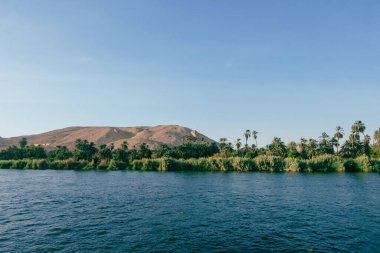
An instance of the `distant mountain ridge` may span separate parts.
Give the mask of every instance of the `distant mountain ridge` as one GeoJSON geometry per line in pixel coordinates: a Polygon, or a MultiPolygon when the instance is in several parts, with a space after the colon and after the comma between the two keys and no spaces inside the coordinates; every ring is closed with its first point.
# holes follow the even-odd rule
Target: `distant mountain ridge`
{"type": "Polygon", "coordinates": [[[103,144],[109,144],[113,143],[116,147],[120,146],[124,141],[128,142],[130,149],[134,146],[138,146],[143,143],[148,144],[150,148],[155,148],[162,144],[166,144],[170,146],[176,146],[182,144],[185,136],[191,136],[209,143],[216,142],[195,130],[185,127],[177,125],[159,125],[157,126],[121,127],[71,127],[50,131],[45,133],[7,138],[0,138],[0,149],[4,149],[15,144],[17,146],[19,141],[22,137],[26,137],[29,145],[40,145],[48,149],[53,149],[57,146],[66,146],[70,149],[74,149],[75,139],[85,139],[90,142],[94,142],[97,146],[103,144]]]}

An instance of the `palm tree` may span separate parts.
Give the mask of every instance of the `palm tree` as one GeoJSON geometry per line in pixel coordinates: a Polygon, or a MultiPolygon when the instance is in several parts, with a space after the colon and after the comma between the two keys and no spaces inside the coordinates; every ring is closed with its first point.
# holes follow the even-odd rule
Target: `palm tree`
{"type": "Polygon", "coordinates": [[[245,138],[245,144],[246,142],[245,146],[246,150],[248,147],[248,138],[251,137],[251,133],[250,130],[247,129],[243,134],[245,138]]]}
{"type": "Polygon", "coordinates": [[[258,135],[257,137],[258,132],[256,130],[252,130],[252,136],[254,140],[256,145],[256,150],[257,148],[257,139],[258,135]]]}
{"type": "Polygon", "coordinates": [[[238,138],[235,143],[235,145],[237,149],[237,151],[239,151],[241,147],[242,143],[241,144],[241,140],[242,139],[238,138]]]}
{"type": "Polygon", "coordinates": [[[231,143],[228,143],[228,142],[227,138],[220,138],[220,149],[222,154],[226,157],[227,157],[228,149],[229,151],[229,146],[231,146],[231,143]]]}
{"type": "Polygon", "coordinates": [[[370,144],[370,139],[371,139],[369,135],[367,133],[364,137],[363,144],[363,150],[362,150],[365,155],[370,156],[371,151],[370,144]]]}
{"type": "Polygon", "coordinates": [[[279,156],[284,156],[286,152],[286,147],[284,143],[282,142],[281,138],[275,136],[272,142],[268,147],[272,155],[279,156]]]}
{"type": "Polygon", "coordinates": [[[351,128],[352,132],[352,133],[349,138],[351,143],[351,148],[352,153],[356,153],[355,147],[358,142],[360,142],[360,133],[362,133],[364,138],[364,132],[366,128],[363,122],[359,120],[357,121],[355,121],[351,128]]]}
{"type": "Polygon", "coordinates": [[[375,131],[374,136],[374,140],[379,146],[380,144],[380,127],[379,129],[375,131]]]}
{"type": "Polygon", "coordinates": [[[378,154],[380,155],[380,127],[379,129],[375,131],[374,136],[374,143],[375,141],[378,147],[378,152],[379,152],[378,154]]]}
{"type": "Polygon", "coordinates": [[[333,143],[329,136],[326,132],[323,132],[321,136],[319,138],[319,154],[333,154],[334,152],[333,143]]]}
{"type": "Polygon", "coordinates": [[[363,138],[364,137],[364,133],[366,129],[365,125],[362,121],[358,120],[357,122],[356,120],[352,126],[352,131],[355,135],[355,133],[357,134],[361,134],[359,133],[363,134],[363,138]]]}
{"type": "Polygon", "coordinates": [[[334,135],[335,141],[336,139],[335,145],[337,150],[337,154],[339,154],[339,148],[340,144],[339,141],[344,135],[344,131],[342,127],[341,126],[337,126],[336,129],[336,131],[334,135]]]}
{"type": "Polygon", "coordinates": [[[314,139],[309,139],[308,143],[306,147],[306,151],[309,158],[311,158],[316,155],[317,143],[318,142],[314,139]]]}
{"type": "Polygon", "coordinates": [[[319,136],[320,140],[320,141],[323,145],[327,145],[329,141],[328,138],[329,140],[329,135],[325,132],[324,131],[320,137],[319,136]]]}

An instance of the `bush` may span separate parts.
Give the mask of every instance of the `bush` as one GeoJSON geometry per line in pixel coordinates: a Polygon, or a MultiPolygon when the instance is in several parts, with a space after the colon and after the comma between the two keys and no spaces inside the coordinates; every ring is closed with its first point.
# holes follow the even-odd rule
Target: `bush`
{"type": "Polygon", "coordinates": [[[380,172],[380,160],[378,159],[373,159],[369,161],[370,163],[371,171],[374,172],[380,172]]]}
{"type": "Polygon", "coordinates": [[[361,170],[361,169],[358,163],[355,159],[346,159],[344,162],[344,167],[346,172],[360,172],[361,170]]]}
{"type": "Polygon", "coordinates": [[[25,169],[26,166],[28,162],[25,160],[14,160],[10,168],[11,169],[25,169]]]}
{"type": "Polygon", "coordinates": [[[371,165],[368,157],[364,155],[360,156],[356,158],[355,159],[355,160],[358,165],[360,169],[360,171],[365,172],[370,172],[371,170],[371,165]]]}
{"type": "Polygon", "coordinates": [[[233,158],[232,163],[234,172],[235,171],[245,171],[243,172],[252,171],[258,171],[258,167],[254,159],[238,158],[233,158]]]}
{"type": "Polygon", "coordinates": [[[282,157],[276,156],[259,156],[255,158],[255,161],[257,165],[259,171],[282,172],[285,168],[285,161],[282,157]]]}
{"type": "Polygon", "coordinates": [[[12,167],[13,161],[9,160],[0,160],[0,169],[10,169],[12,167]]]}
{"type": "Polygon", "coordinates": [[[344,166],[342,161],[339,157],[332,155],[320,155],[322,156],[313,157],[312,159],[308,160],[308,167],[314,172],[343,172],[344,170],[344,166]]]}
{"type": "Polygon", "coordinates": [[[310,171],[305,160],[303,160],[295,158],[285,158],[285,171],[288,172],[310,172],[310,171]]]}
{"type": "Polygon", "coordinates": [[[119,161],[113,160],[111,160],[107,168],[109,170],[123,170],[127,169],[127,168],[129,164],[126,162],[119,161]]]}

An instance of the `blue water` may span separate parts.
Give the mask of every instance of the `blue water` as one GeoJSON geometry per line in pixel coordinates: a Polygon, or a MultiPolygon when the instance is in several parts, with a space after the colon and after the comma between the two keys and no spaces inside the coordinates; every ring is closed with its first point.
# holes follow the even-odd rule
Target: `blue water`
{"type": "Polygon", "coordinates": [[[107,172],[43,171],[0,170],[0,252],[171,252],[244,252],[248,251],[273,252],[380,252],[380,174],[288,174],[252,173],[168,173],[146,172],[107,172]]]}

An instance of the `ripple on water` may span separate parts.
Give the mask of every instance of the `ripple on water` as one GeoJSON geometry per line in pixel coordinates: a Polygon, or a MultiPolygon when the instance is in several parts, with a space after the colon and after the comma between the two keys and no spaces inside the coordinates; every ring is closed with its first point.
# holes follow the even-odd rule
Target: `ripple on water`
{"type": "Polygon", "coordinates": [[[380,188],[380,174],[287,174],[245,173],[196,173],[114,172],[110,173],[61,171],[20,171],[0,170],[0,252],[102,252],[106,251],[127,252],[135,251],[196,252],[241,252],[248,251],[287,252],[327,252],[338,251],[361,252],[376,252],[380,247],[380,199],[378,195],[380,188]]]}

